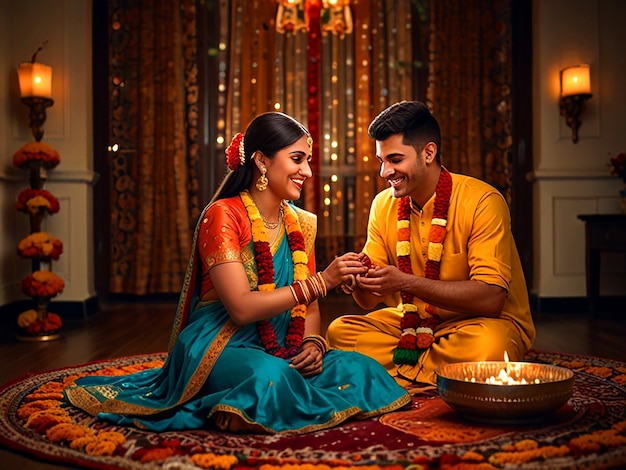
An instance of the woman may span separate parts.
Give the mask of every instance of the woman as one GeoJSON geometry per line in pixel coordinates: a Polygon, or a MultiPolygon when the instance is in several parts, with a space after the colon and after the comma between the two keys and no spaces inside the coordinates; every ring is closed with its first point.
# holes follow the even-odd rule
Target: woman
{"type": "Polygon", "coordinates": [[[193,251],[179,303],[167,360],[162,369],[150,370],[119,378],[103,377],[82,378],[65,393],[71,403],[99,417],[119,424],[139,426],[157,431],[204,428],[213,424],[222,430],[273,433],[303,433],[332,427],[350,418],[370,417],[399,408],[410,401],[410,397],[377,362],[359,353],[330,350],[320,332],[320,315],[317,299],[354,276],[368,271],[355,252],[337,258],[323,271],[316,274],[313,244],[316,233],[316,217],[288,202],[298,199],[305,180],[312,176],[310,164],[312,140],[307,130],[294,119],[282,113],[272,112],[255,117],[244,134],[236,134],[226,152],[230,172],[200,217],[193,240],[193,251]]]}

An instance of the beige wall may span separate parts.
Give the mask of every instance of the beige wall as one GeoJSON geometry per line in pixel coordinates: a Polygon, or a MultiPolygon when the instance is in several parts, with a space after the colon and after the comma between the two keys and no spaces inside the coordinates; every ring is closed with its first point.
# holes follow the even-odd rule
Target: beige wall
{"type": "MultiPolygon", "coordinates": [[[[585,295],[584,270],[584,225],[576,218],[579,213],[606,213],[618,211],[619,180],[609,175],[607,165],[609,154],[626,150],[626,95],[623,84],[626,73],[626,28],[623,23],[626,13],[626,0],[534,0],[533,67],[534,173],[528,176],[534,181],[535,284],[530,288],[538,297],[577,297],[585,295]],[[559,69],[582,62],[591,64],[593,98],[586,103],[578,145],[571,142],[571,134],[558,110],[559,69]]],[[[17,98],[16,65],[28,59],[39,44],[46,39],[50,42],[38,59],[54,68],[53,93],[55,105],[48,110],[44,139],[61,153],[61,164],[51,172],[47,188],[61,200],[61,211],[49,219],[46,229],[64,242],[65,252],[52,268],[66,280],[66,290],[56,300],[81,301],[95,295],[92,235],[92,185],[95,179],[92,169],[91,46],[91,2],[80,0],[0,0],[0,215],[0,306],[22,297],[18,283],[30,269],[29,261],[21,260],[15,254],[16,243],[29,232],[27,217],[12,208],[17,194],[28,185],[26,175],[12,168],[11,157],[15,150],[32,138],[28,124],[27,109],[17,98]]],[[[609,261],[609,275],[605,277],[605,292],[625,294],[625,257],[613,256],[609,261]]]]}
{"type": "Polygon", "coordinates": [[[45,188],[59,199],[61,210],[46,220],[43,228],[64,243],[64,252],[59,260],[52,263],[52,270],[65,279],[65,291],[54,300],[63,301],[83,301],[95,295],[92,232],[92,192],[95,176],[92,170],[91,36],[91,2],[79,0],[0,0],[1,35],[0,60],[0,167],[0,208],[2,219],[0,234],[0,306],[24,297],[19,288],[20,279],[30,271],[30,262],[16,256],[16,247],[19,241],[31,231],[26,214],[16,212],[13,206],[20,191],[29,186],[26,172],[14,168],[11,161],[13,153],[26,142],[34,140],[29,127],[28,108],[19,101],[16,68],[20,62],[30,60],[31,55],[43,41],[48,40],[48,44],[36,60],[53,67],[52,95],[55,103],[47,112],[43,140],[59,151],[61,158],[59,166],[50,172],[45,188]]]}
{"type": "MultiPolygon", "coordinates": [[[[623,186],[619,179],[610,175],[608,164],[610,156],[626,150],[626,93],[623,86],[626,69],[626,29],[623,24],[626,17],[626,0],[534,0],[533,72],[534,172],[531,176],[534,182],[534,285],[531,290],[540,297],[576,297],[585,295],[584,224],[577,218],[577,214],[619,213],[619,191],[623,186]],[[591,69],[591,84],[593,97],[585,103],[578,144],[571,142],[571,131],[558,111],[559,89],[559,73],[562,68],[582,63],[590,64],[591,69]]],[[[607,275],[603,277],[603,294],[626,294],[626,264],[624,255],[608,255],[604,261],[607,275]]]]}

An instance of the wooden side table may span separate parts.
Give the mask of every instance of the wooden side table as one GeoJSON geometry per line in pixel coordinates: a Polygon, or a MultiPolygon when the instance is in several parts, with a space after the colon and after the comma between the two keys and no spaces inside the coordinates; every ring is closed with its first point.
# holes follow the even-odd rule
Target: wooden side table
{"type": "Polygon", "coordinates": [[[600,296],[600,265],[602,252],[626,252],[626,214],[606,214],[584,215],[578,215],[578,219],[585,221],[586,245],[586,256],[585,260],[586,268],[586,286],[589,311],[595,313],[598,300],[600,296]]]}

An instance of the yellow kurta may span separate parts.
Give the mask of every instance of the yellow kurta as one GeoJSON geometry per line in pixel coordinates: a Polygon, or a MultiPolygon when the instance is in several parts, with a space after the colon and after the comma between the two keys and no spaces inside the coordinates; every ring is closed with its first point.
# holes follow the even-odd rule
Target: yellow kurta
{"type": "MultiPolygon", "coordinates": [[[[435,343],[422,354],[416,365],[397,365],[391,360],[401,334],[400,321],[403,313],[397,307],[401,302],[399,291],[385,300],[387,307],[365,315],[351,315],[338,318],[328,327],[328,337],[331,347],[362,352],[378,360],[399,383],[409,387],[416,383],[436,385],[435,369],[446,363],[468,361],[503,360],[505,350],[511,360],[521,360],[533,343],[535,335],[523,270],[511,231],[509,208],[501,194],[494,188],[478,179],[451,173],[453,185],[439,278],[445,281],[474,280],[500,286],[508,292],[502,313],[498,318],[481,317],[442,309],[437,310],[442,321],[435,333],[435,343]]],[[[363,250],[375,265],[398,265],[396,252],[398,199],[393,197],[391,189],[386,189],[377,195],[372,205],[368,226],[368,238],[363,250]]],[[[413,274],[423,277],[427,259],[428,239],[434,207],[434,194],[421,211],[413,209],[411,213],[411,259],[413,274]]],[[[415,297],[414,302],[421,311],[424,302],[415,297]]]]}

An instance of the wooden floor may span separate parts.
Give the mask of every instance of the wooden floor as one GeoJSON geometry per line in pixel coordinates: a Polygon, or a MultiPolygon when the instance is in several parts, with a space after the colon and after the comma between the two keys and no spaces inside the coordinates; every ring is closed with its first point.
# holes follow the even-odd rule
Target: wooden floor
{"type": "MultiPolygon", "coordinates": [[[[11,325],[3,325],[0,335],[0,385],[19,378],[27,374],[93,361],[130,355],[166,351],[176,305],[173,301],[121,302],[102,305],[101,311],[86,320],[65,322],[61,339],[48,342],[25,342],[16,340],[11,325]]],[[[537,332],[534,348],[538,349],[626,360],[626,313],[599,313],[594,316],[585,313],[551,314],[543,313],[534,315],[537,332]]],[[[35,461],[0,448],[0,461],[4,470],[22,469],[37,470],[58,470],[66,467],[35,461]]],[[[348,296],[333,295],[321,300],[324,329],[332,318],[342,314],[359,312],[358,308],[348,296]]]]}

